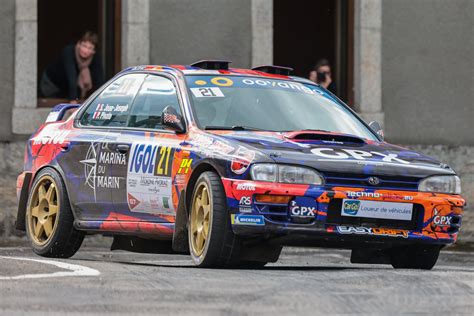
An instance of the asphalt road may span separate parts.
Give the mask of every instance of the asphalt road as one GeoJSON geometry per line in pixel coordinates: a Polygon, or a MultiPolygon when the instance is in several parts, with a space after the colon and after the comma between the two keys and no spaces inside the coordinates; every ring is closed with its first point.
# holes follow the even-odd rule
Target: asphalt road
{"type": "Polygon", "coordinates": [[[27,248],[0,248],[0,315],[31,314],[88,314],[231,315],[286,315],[353,314],[374,315],[415,314],[448,315],[471,314],[474,310],[474,252],[444,251],[433,271],[397,270],[385,265],[353,265],[349,263],[349,252],[340,250],[289,248],[285,249],[278,263],[256,270],[223,270],[194,268],[187,256],[167,255],[148,255],[123,252],[109,252],[107,248],[86,245],[73,258],[66,260],[50,260],[36,256],[27,248]]]}

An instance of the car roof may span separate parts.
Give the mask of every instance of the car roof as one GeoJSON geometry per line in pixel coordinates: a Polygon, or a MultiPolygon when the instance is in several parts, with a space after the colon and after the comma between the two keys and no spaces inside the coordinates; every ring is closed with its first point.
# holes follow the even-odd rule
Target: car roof
{"type": "Polygon", "coordinates": [[[150,73],[157,72],[168,72],[185,75],[234,75],[265,78],[270,79],[275,79],[296,81],[313,84],[315,83],[308,79],[296,76],[289,76],[277,74],[272,74],[256,70],[248,69],[234,68],[214,70],[204,69],[188,65],[142,65],[138,66],[130,67],[121,71],[120,74],[131,72],[145,71],[150,73]]]}

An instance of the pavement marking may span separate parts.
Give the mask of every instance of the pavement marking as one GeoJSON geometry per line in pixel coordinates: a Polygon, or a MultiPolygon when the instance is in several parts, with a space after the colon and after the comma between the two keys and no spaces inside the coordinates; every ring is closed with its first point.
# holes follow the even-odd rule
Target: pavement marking
{"type": "Polygon", "coordinates": [[[72,271],[66,271],[58,272],[43,274],[28,274],[13,276],[0,276],[0,280],[7,280],[30,279],[43,278],[60,277],[83,276],[97,276],[101,273],[97,270],[83,266],[50,260],[45,260],[28,258],[16,257],[12,257],[0,256],[0,259],[7,259],[16,260],[29,261],[52,265],[62,269],[70,270],[72,271]]]}

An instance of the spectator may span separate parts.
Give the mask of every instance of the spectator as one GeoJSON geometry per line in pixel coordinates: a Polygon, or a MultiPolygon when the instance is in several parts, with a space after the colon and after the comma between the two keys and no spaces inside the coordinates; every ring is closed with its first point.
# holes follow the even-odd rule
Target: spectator
{"type": "Polygon", "coordinates": [[[72,100],[85,98],[92,92],[104,83],[102,63],[100,57],[96,54],[96,50],[98,43],[98,35],[87,30],[82,36],[76,44],[72,43],[64,48],[60,56],[50,64],[46,68],[42,75],[39,88],[41,97],[64,98],[72,100]]]}
{"type": "Polygon", "coordinates": [[[335,94],[336,92],[336,86],[332,79],[331,72],[331,68],[328,59],[320,59],[316,64],[309,74],[309,79],[314,82],[320,85],[335,94]]]}

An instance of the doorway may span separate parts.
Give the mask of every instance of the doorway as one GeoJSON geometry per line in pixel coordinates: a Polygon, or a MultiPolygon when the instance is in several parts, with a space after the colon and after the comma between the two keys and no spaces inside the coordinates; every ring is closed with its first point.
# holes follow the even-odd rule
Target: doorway
{"type": "Polygon", "coordinates": [[[350,105],[353,104],[353,26],[354,6],[353,0],[330,0],[304,1],[304,8],[291,1],[279,0],[274,0],[274,53],[274,64],[292,67],[295,75],[307,78],[317,61],[322,58],[328,59],[331,65],[332,78],[336,85],[336,95],[350,105]]]}
{"type": "MultiPolygon", "coordinates": [[[[38,0],[38,60],[37,64],[38,70],[38,83],[45,68],[56,58],[60,55],[64,47],[72,43],[75,43],[85,31],[89,30],[98,34],[99,38],[99,46],[97,50],[102,59],[105,80],[109,79],[121,69],[121,41],[121,0],[71,0],[67,1],[61,0],[38,0]]],[[[38,101],[38,107],[47,107],[55,105],[58,101],[62,102],[64,100],[49,100],[41,97],[38,101]]]]}

